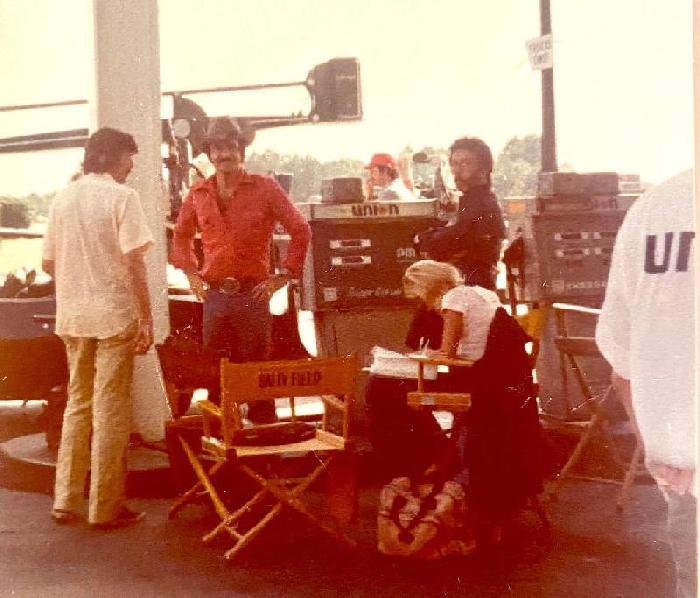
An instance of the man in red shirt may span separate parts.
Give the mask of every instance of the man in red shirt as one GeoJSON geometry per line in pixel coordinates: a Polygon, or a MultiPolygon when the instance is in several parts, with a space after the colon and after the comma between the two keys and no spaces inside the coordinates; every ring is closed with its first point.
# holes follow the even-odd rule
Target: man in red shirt
{"type": "MultiPolygon", "coordinates": [[[[239,127],[229,118],[214,118],[210,124],[204,149],[215,168],[215,174],[208,179],[195,183],[182,204],[174,230],[172,264],[184,271],[196,296],[204,301],[203,318],[204,346],[221,351],[235,362],[263,360],[269,356],[272,322],[269,306],[270,296],[292,279],[300,276],[307,247],[311,235],[308,223],[274,179],[246,172],[243,165],[246,143],[239,127]],[[292,237],[282,272],[271,274],[270,256],[274,226],[278,221],[292,237]],[[200,270],[193,249],[193,240],[197,229],[201,234],[204,260],[200,270]]],[[[257,422],[274,420],[274,410],[270,402],[257,402],[249,408],[248,417],[257,422]]],[[[219,389],[210,389],[210,394],[217,394],[219,389]]]]}

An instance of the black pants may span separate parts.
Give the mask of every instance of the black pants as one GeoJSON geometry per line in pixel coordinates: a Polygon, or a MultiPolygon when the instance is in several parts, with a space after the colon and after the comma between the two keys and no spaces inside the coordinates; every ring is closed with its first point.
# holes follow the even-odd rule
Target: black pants
{"type": "MultiPolygon", "coordinates": [[[[370,375],[367,382],[365,398],[368,418],[369,436],[383,475],[388,479],[393,477],[406,476],[414,478],[420,476],[427,467],[443,458],[447,449],[447,441],[432,413],[412,409],[407,406],[407,393],[417,389],[417,380],[394,378],[376,375],[370,375]]],[[[449,392],[454,391],[468,391],[469,382],[466,369],[456,375],[440,376],[438,380],[425,382],[426,390],[449,392]]]]}

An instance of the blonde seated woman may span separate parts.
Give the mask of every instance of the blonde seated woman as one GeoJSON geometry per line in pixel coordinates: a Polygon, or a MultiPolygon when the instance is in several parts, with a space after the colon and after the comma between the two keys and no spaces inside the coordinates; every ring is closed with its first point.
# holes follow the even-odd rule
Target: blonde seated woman
{"type": "MultiPolygon", "coordinates": [[[[429,350],[432,354],[463,358],[478,361],[484,354],[489,328],[496,312],[501,305],[497,295],[492,291],[476,286],[465,286],[459,270],[450,264],[429,260],[421,260],[408,267],[403,276],[404,293],[409,298],[418,299],[426,310],[439,313],[444,321],[440,348],[429,350]]],[[[444,436],[431,413],[411,411],[406,404],[406,393],[416,389],[416,381],[376,375],[370,375],[366,390],[366,399],[371,441],[388,478],[401,475],[416,476],[432,463],[443,447],[444,436]]],[[[437,381],[425,381],[428,390],[467,391],[470,386],[470,369],[456,368],[447,375],[440,374],[437,381]]]]}
{"type": "MultiPolygon", "coordinates": [[[[472,407],[465,417],[456,418],[452,432],[460,435],[458,462],[449,475],[461,472],[460,478],[465,481],[473,515],[485,523],[500,524],[525,505],[527,499],[540,491],[545,461],[530,362],[524,346],[531,339],[504,309],[495,293],[482,287],[465,285],[458,270],[450,264],[423,259],[411,265],[404,274],[403,285],[406,296],[420,300],[426,307],[440,312],[444,322],[441,345],[431,353],[472,360],[475,364],[469,368],[455,368],[425,387],[429,390],[471,392],[472,407]]],[[[371,440],[378,457],[386,467],[388,476],[419,476],[438,459],[444,447],[444,437],[431,413],[413,411],[406,406],[406,393],[416,388],[416,381],[370,375],[366,395],[371,440]]]]}
{"type": "Polygon", "coordinates": [[[404,292],[407,297],[418,299],[429,308],[440,312],[443,319],[443,329],[442,344],[439,350],[429,353],[478,361],[483,356],[490,326],[497,309],[502,306],[495,292],[479,286],[466,286],[458,269],[450,264],[429,260],[421,260],[409,266],[404,274],[403,281],[404,292]]]}

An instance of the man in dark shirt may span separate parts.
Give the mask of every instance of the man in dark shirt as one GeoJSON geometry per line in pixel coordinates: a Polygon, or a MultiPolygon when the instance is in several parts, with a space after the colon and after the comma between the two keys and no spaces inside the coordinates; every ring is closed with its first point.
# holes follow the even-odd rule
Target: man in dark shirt
{"type": "MultiPolygon", "coordinates": [[[[225,353],[232,361],[240,362],[268,359],[271,341],[272,319],[269,309],[270,296],[290,280],[300,276],[310,235],[309,224],[273,178],[247,173],[243,165],[245,140],[239,127],[228,118],[215,118],[210,125],[204,149],[215,168],[215,175],[193,185],[183,203],[174,229],[172,263],[184,271],[196,296],[203,301],[203,333],[205,346],[225,353]],[[291,238],[284,267],[280,273],[271,274],[270,254],[273,231],[277,222],[281,223],[291,238]],[[193,249],[193,240],[197,229],[201,232],[204,261],[200,270],[193,249]]],[[[268,402],[256,402],[249,411],[249,417],[259,422],[274,419],[274,414],[260,411],[273,406],[268,402]]],[[[215,395],[219,389],[209,389],[215,395]]]]}
{"type": "Polygon", "coordinates": [[[419,249],[428,253],[431,258],[452,263],[459,268],[465,278],[465,283],[495,290],[497,268],[502,242],[506,235],[502,211],[495,196],[491,190],[491,175],[493,160],[489,147],[480,139],[473,137],[463,137],[456,140],[449,148],[449,163],[458,189],[462,193],[455,222],[447,226],[429,229],[417,235],[419,249]]]}

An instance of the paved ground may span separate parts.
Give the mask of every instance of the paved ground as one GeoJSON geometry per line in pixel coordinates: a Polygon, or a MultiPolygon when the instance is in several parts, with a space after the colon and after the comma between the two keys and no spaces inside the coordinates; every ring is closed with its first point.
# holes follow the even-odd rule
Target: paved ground
{"type": "MultiPolygon", "coordinates": [[[[550,542],[541,536],[535,515],[523,513],[509,547],[497,555],[431,563],[398,561],[377,555],[374,546],[374,518],[378,486],[367,480],[361,491],[359,523],[353,531],[361,546],[352,553],[337,546],[320,532],[306,528],[292,515],[282,517],[236,561],[227,564],[221,557],[226,543],[203,547],[199,537],[211,528],[212,520],[204,507],[190,506],[172,522],[165,517],[170,498],[136,498],[134,504],[148,513],[147,519],[136,527],[110,532],[94,532],[83,525],[59,528],[48,517],[51,499],[46,493],[52,484],[41,471],[18,474],[6,464],[0,464],[0,596],[49,597],[135,596],[144,597],[235,596],[414,596],[619,597],[671,597],[673,584],[669,550],[662,541],[663,499],[652,485],[638,484],[633,490],[628,509],[620,515],[614,509],[615,485],[570,481],[557,502],[546,506],[554,528],[550,542]]],[[[35,414],[0,407],[0,440],[16,433],[36,431],[35,414]]]]}

